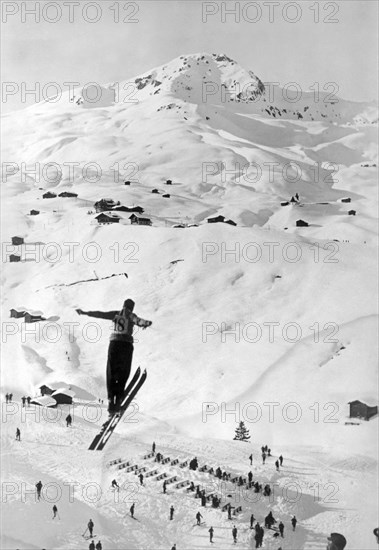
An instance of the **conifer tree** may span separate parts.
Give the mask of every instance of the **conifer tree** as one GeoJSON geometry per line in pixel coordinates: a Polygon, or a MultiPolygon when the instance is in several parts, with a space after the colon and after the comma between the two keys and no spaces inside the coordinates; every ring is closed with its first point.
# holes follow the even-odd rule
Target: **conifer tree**
{"type": "Polygon", "coordinates": [[[234,436],[233,440],[245,441],[248,441],[250,438],[249,431],[246,427],[243,421],[240,421],[238,426],[235,431],[235,438],[234,436]]]}

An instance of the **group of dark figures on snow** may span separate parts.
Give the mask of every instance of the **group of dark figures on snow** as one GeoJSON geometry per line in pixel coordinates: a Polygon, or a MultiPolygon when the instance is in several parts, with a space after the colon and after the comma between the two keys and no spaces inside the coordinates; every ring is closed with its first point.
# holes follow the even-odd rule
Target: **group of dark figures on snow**
{"type": "MultiPolygon", "coordinates": [[[[89,531],[89,538],[91,538],[95,535],[93,535],[94,526],[94,522],[90,519],[87,525],[87,527],[83,535],[84,536],[85,536],[87,531],[89,531]]],[[[92,540],[89,545],[89,550],[102,550],[102,545],[100,540],[95,544],[94,540],[92,540]]]]}
{"type": "MultiPolygon", "coordinates": [[[[22,407],[25,407],[26,405],[29,407],[31,403],[31,399],[33,399],[29,396],[23,396],[21,399],[22,407]]],[[[6,404],[14,402],[13,401],[13,394],[11,393],[5,395],[6,400],[6,404]]]]}
{"type": "MultiPolygon", "coordinates": [[[[264,535],[264,530],[256,520],[253,513],[250,518],[250,528],[255,530],[255,534],[256,548],[261,548],[264,535]]],[[[201,500],[202,505],[206,507],[206,501],[205,490],[200,490],[200,485],[195,486],[193,481],[187,490],[197,491],[197,495],[201,500]]],[[[265,528],[271,529],[276,522],[271,511],[265,519],[265,528]]],[[[214,473],[220,479],[226,480],[230,479],[230,474],[223,472],[219,466],[214,473]]],[[[156,453],[156,445],[154,441],[152,447],[152,451],[155,456],[155,460],[159,463],[164,456],[160,453],[156,453]]],[[[274,536],[280,536],[284,539],[284,524],[280,521],[278,525],[279,532],[274,534],[274,536]]],[[[238,534],[238,528],[233,524],[232,533],[233,542],[237,544],[238,534]]],[[[196,456],[189,463],[190,469],[197,470],[198,466],[198,461],[196,456]]],[[[215,494],[212,499],[212,507],[219,508],[221,501],[215,494]]],[[[198,511],[195,516],[197,526],[202,525],[203,515],[198,511]]],[[[209,540],[213,544],[215,529],[211,525],[209,529],[209,540]]],[[[169,510],[169,520],[174,520],[175,509],[172,504],[169,510]]],[[[115,478],[112,482],[112,486],[116,491],[121,489],[115,478]]],[[[297,520],[295,516],[291,520],[293,532],[296,528],[297,520]]],[[[227,510],[228,514],[228,519],[232,520],[232,508],[230,504],[227,510]]],[[[253,475],[250,471],[248,475],[249,483],[249,487],[253,487],[252,481],[253,475]]],[[[130,508],[130,515],[134,519],[135,507],[135,502],[130,508]]],[[[167,495],[167,484],[165,480],[163,483],[163,493],[167,495]]],[[[139,474],[140,484],[143,485],[143,474],[139,474]]],[[[238,483],[243,485],[243,478],[240,476],[238,483]]],[[[253,458],[250,454],[250,464],[252,464],[253,458]]],[[[280,458],[280,466],[283,462],[282,455],[280,458]]],[[[176,543],[171,549],[176,550],[176,543]]],[[[212,472],[208,469],[208,473],[213,473],[213,468],[212,472]]],[[[260,489],[263,486],[259,485],[260,489]]]]}
{"type": "MultiPolygon", "coordinates": [[[[275,524],[278,524],[278,529],[272,536],[276,538],[284,538],[285,524],[281,521],[277,522],[273,515],[271,510],[264,519],[264,529],[252,513],[250,517],[250,529],[254,529],[255,548],[262,548],[263,540],[265,533],[265,529],[269,530],[273,529],[275,524]]],[[[327,550],[344,550],[346,544],[346,540],[344,536],[338,533],[332,533],[327,539],[327,550]]],[[[89,531],[89,538],[93,537],[94,524],[91,518],[87,524],[87,528],[83,536],[89,531]]],[[[215,475],[220,479],[229,479],[225,476],[231,476],[218,467],[215,471],[215,475]]],[[[96,543],[92,540],[89,546],[89,550],[102,550],[101,540],[96,543]]],[[[36,484],[37,496],[38,502],[41,498],[41,494],[43,486],[41,480],[36,484]]],[[[238,540],[238,528],[233,524],[232,533],[232,539],[235,544],[238,540]]],[[[204,524],[202,515],[199,510],[195,516],[197,526],[204,524]]],[[[215,529],[211,525],[208,530],[209,536],[209,540],[212,544],[215,534],[215,529]]],[[[296,531],[297,521],[296,515],[291,518],[292,531],[296,531]]],[[[169,519],[174,520],[175,509],[172,504],[169,510],[169,519]]],[[[189,462],[195,471],[198,467],[198,462],[196,457],[189,462]]],[[[60,519],[57,507],[53,505],[53,519],[57,518],[60,519]]],[[[135,509],[135,502],[130,506],[130,516],[134,519],[135,509]]],[[[253,475],[251,471],[248,473],[249,487],[255,486],[252,482],[253,475]]],[[[120,487],[114,478],[112,487],[120,491],[120,487]]],[[[379,544],[379,531],[376,527],[374,534],[379,544]]],[[[161,453],[155,453],[156,446],[153,442],[152,450],[156,457],[161,453]]],[[[231,512],[231,506],[228,507],[228,519],[232,519],[231,512]]],[[[163,483],[163,491],[166,495],[167,486],[165,480],[163,483]]],[[[283,461],[282,454],[279,458],[278,464],[282,467],[283,461]]],[[[253,454],[249,455],[250,465],[253,463],[253,454]]],[[[139,476],[141,486],[143,484],[143,476],[141,473],[139,476]]],[[[243,479],[241,475],[237,482],[239,484],[243,479]]],[[[171,550],[177,550],[175,543],[171,550]]],[[[266,452],[265,447],[262,447],[262,453],[266,452]]],[[[272,456],[271,454],[267,450],[268,456],[272,456]]],[[[195,489],[194,485],[192,481],[193,491],[195,489]]],[[[265,490],[270,487],[266,485],[265,490]]],[[[268,497],[270,493],[266,493],[268,497]]],[[[192,490],[190,485],[189,490],[192,490]]],[[[199,490],[199,485],[196,489],[199,490]]],[[[259,485],[262,489],[262,485],[259,485]]]]}

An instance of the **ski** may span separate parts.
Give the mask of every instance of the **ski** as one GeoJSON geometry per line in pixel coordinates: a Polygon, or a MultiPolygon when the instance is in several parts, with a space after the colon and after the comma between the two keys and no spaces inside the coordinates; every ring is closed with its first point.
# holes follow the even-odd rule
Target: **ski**
{"type": "Polygon", "coordinates": [[[96,450],[102,450],[113,432],[131,403],[144,383],[147,377],[146,369],[140,378],[138,382],[133,388],[130,393],[122,403],[120,412],[114,416],[110,425],[107,431],[97,447],[96,450]]]}
{"type": "Polygon", "coordinates": [[[120,411],[111,416],[103,425],[100,431],[89,446],[89,450],[102,450],[112,433],[135,396],[145,381],[147,376],[146,369],[142,375],[140,375],[141,371],[139,366],[132,379],[129,383],[124,391],[124,396],[121,404],[120,411]]]}
{"type": "MultiPolygon", "coordinates": [[[[111,425],[112,422],[119,413],[115,413],[114,415],[110,416],[108,420],[104,423],[99,433],[96,435],[89,448],[89,450],[95,450],[111,425]]],[[[124,391],[124,395],[122,403],[123,404],[126,398],[136,383],[140,376],[140,367],[138,367],[136,371],[131,380],[127,386],[124,391]]]]}

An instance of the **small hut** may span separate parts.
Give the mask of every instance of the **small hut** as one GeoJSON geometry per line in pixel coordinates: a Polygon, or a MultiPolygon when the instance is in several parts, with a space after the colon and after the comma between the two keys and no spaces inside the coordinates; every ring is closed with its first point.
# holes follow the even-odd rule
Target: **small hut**
{"type": "Polygon", "coordinates": [[[13,237],[12,238],[12,245],[20,245],[24,244],[24,239],[21,237],[15,236],[13,237]]]}
{"type": "Polygon", "coordinates": [[[142,214],[144,211],[144,209],[143,208],[139,206],[133,207],[129,207],[121,205],[122,206],[118,206],[112,209],[112,212],[117,211],[130,212],[130,213],[134,212],[142,214]]]}
{"type": "Polygon", "coordinates": [[[130,220],[132,225],[146,225],[151,226],[152,224],[151,220],[148,218],[139,217],[134,214],[131,214],[133,215],[129,217],[130,220]]]}
{"type": "Polygon", "coordinates": [[[26,309],[23,307],[19,307],[15,308],[11,308],[10,311],[10,317],[13,318],[19,318],[24,317],[26,313],[26,309]]]}
{"type": "Polygon", "coordinates": [[[78,194],[72,192],[68,192],[66,191],[61,193],[57,196],[65,198],[70,198],[70,197],[74,198],[78,197],[78,194]]]}
{"type": "Polygon", "coordinates": [[[117,202],[110,198],[105,198],[98,201],[94,204],[94,205],[96,212],[103,212],[109,210],[110,210],[115,207],[120,205],[120,203],[118,200],[117,202]]]}
{"type": "Polygon", "coordinates": [[[349,418],[361,418],[367,421],[374,416],[378,414],[378,406],[370,406],[358,400],[354,400],[356,401],[349,402],[350,407],[350,411],[349,418]]]}
{"type": "Polygon", "coordinates": [[[309,227],[309,226],[308,222],[305,221],[300,219],[296,221],[296,227],[309,227]]]}
{"type": "Polygon", "coordinates": [[[50,395],[56,390],[54,390],[45,385],[42,385],[39,389],[41,393],[41,396],[50,395]]]}
{"type": "Polygon", "coordinates": [[[55,399],[56,403],[60,405],[63,404],[67,404],[71,405],[73,401],[73,397],[75,396],[75,392],[69,389],[65,388],[59,388],[51,394],[51,397],[55,399]]]}
{"type": "Polygon", "coordinates": [[[32,209],[30,212],[30,215],[36,215],[40,214],[40,211],[32,209]]]}
{"type": "Polygon", "coordinates": [[[119,223],[120,219],[120,217],[110,213],[102,213],[95,217],[99,224],[102,224],[119,223]]]}
{"type": "Polygon", "coordinates": [[[216,217],[211,217],[207,219],[207,222],[210,223],[218,223],[223,222],[225,221],[225,217],[221,215],[220,215],[216,217]]]}
{"type": "Polygon", "coordinates": [[[24,318],[24,322],[27,323],[32,323],[47,320],[43,317],[42,316],[42,312],[38,311],[32,311],[28,312],[28,310],[25,314],[24,318]]]}

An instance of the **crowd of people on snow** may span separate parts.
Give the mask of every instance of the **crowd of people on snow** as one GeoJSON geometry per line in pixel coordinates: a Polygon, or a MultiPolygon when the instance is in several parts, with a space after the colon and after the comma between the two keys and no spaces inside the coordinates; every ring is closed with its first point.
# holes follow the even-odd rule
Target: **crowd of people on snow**
{"type": "MultiPolygon", "coordinates": [[[[255,548],[261,548],[265,534],[265,529],[274,531],[273,538],[284,538],[285,525],[282,520],[278,522],[271,511],[264,517],[264,528],[252,513],[250,517],[250,529],[254,530],[255,548]]],[[[241,475],[234,480],[239,485],[245,485],[249,488],[254,488],[254,492],[261,492],[265,496],[271,496],[271,487],[266,483],[264,487],[257,481],[253,482],[253,474],[250,470],[247,475],[247,482],[241,475]]],[[[210,499],[213,508],[220,508],[221,498],[214,494],[206,496],[205,490],[200,489],[192,480],[187,490],[196,491],[196,495],[201,501],[201,506],[206,506],[206,501],[210,499]]],[[[338,533],[333,533],[327,538],[328,542],[327,550],[344,550],[346,543],[345,537],[338,533]]],[[[224,471],[218,466],[214,471],[212,467],[203,471],[214,474],[219,479],[225,481],[230,480],[231,474],[224,471]]],[[[266,445],[261,447],[262,463],[265,464],[267,457],[272,457],[271,449],[266,445]]],[[[43,485],[40,480],[35,484],[37,500],[40,502],[43,485]]],[[[100,539],[95,546],[94,539],[89,543],[89,550],[102,550],[102,545],[100,539]]],[[[90,519],[84,534],[89,531],[89,538],[93,538],[94,522],[90,519]]],[[[189,463],[189,468],[195,471],[198,467],[198,460],[195,456],[189,463]]],[[[163,454],[155,453],[156,447],[155,441],[152,446],[152,452],[159,463],[163,458],[163,454]]],[[[279,471],[283,464],[283,458],[281,454],[275,462],[276,470],[279,471]]],[[[233,542],[237,543],[238,533],[237,526],[233,524],[232,533],[233,542]]],[[[203,515],[198,511],[195,516],[197,526],[202,525],[203,515]]],[[[53,513],[52,519],[60,519],[57,506],[55,504],[52,509],[53,513]]],[[[211,544],[215,535],[215,529],[211,525],[208,531],[211,544]]],[[[175,509],[172,504],[169,510],[169,521],[174,519],[175,509]]],[[[232,507],[230,503],[226,508],[228,519],[232,520],[232,507]]],[[[294,515],[291,519],[292,531],[295,531],[298,521],[294,515]]],[[[111,481],[111,487],[118,491],[120,487],[116,479],[111,481]]],[[[130,508],[130,516],[134,519],[135,507],[135,501],[130,508]]],[[[375,528],[374,533],[379,545],[379,529],[375,528]]],[[[140,472],[139,477],[140,485],[143,485],[144,476],[140,472]]],[[[69,414],[66,420],[67,426],[71,425],[72,420],[69,414]]],[[[163,483],[163,493],[166,494],[167,485],[166,479],[163,483]]],[[[20,440],[20,431],[17,427],[16,439],[20,440]]],[[[249,455],[250,466],[254,459],[253,454],[249,455]]],[[[175,543],[171,550],[177,550],[175,543]]]]}
{"type": "MultiPolygon", "coordinates": [[[[250,517],[250,529],[254,530],[255,548],[262,548],[265,530],[274,530],[273,538],[284,538],[285,526],[282,520],[278,522],[274,517],[271,510],[264,519],[264,527],[258,522],[252,513],[250,517]],[[275,527],[277,523],[277,530],[275,527]]],[[[247,482],[241,475],[235,480],[238,486],[246,484],[248,488],[254,488],[254,492],[261,492],[265,496],[271,496],[271,487],[266,483],[264,487],[257,481],[253,482],[253,474],[250,470],[247,475],[247,482]]],[[[346,544],[346,540],[344,536],[337,533],[333,533],[327,538],[328,542],[327,550],[343,550],[346,544]]],[[[219,465],[216,469],[208,468],[203,471],[216,476],[219,480],[227,481],[231,479],[231,474],[223,471],[219,465]]],[[[187,491],[196,492],[196,496],[201,499],[202,506],[206,506],[206,502],[207,498],[204,490],[200,489],[200,486],[191,481],[187,491]]],[[[271,450],[267,445],[261,446],[262,459],[262,463],[265,464],[267,458],[272,457],[271,450]]],[[[219,508],[221,501],[217,495],[208,495],[211,499],[212,507],[219,508]]],[[[197,456],[189,461],[189,468],[192,470],[197,470],[199,466],[197,456]]],[[[275,461],[276,471],[280,471],[284,460],[282,453],[275,461]]],[[[238,534],[238,528],[233,524],[232,533],[233,542],[237,544],[238,534]]],[[[210,543],[214,543],[215,530],[212,525],[208,530],[210,543]]],[[[195,515],[196,521],[196,525],[201,526],[203,517],[199,510],[195,515]]],[[[295,515],[291,519],[292,532],[296,531],[298,521],[295,515]]],[[[228,519],[232,520],[232,507],[230,502],[226,509],[228,515],[228,519]]],[[[170,507],[170,521],[174,516],[174,506],[170,507]]],[[[163,493],[166,493],[167,485],[166,480],[163,483],[163,493]]],[[[254,459],[253,454],[249,455],[250,465],[252,465],[254,459]]],[[[158,462],[162,461],[163,455],[157,452],[156,459],[159,454],[158,462]]],[[[374,532],[379,544],[379,533],[377,528],[374,532]]],[[[155,455],[156,446],[155,441],[151,449],[155,455]]],[[[176,543],[170,550],[177,550],[176,543]]],[[[278,550],[282,550],[281,546],[278,550]]]]}

